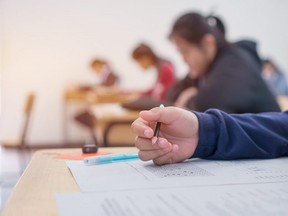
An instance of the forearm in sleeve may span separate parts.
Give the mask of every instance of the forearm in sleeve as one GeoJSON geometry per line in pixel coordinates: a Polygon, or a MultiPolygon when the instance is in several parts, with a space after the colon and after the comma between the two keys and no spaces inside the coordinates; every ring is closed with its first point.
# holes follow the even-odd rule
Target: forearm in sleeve
{"type": "Polygon", "coordinates": [[[196,115],[199,121],[199,142],[193,157],[196,157],[210,159],[224,159],[224,160],[248,158],[274,158],[288,155],[288,112],[278,113],[246,114],[238,114],[230,115],[219,110],[211,109],[204,113],[195,112],[196,115]]]}

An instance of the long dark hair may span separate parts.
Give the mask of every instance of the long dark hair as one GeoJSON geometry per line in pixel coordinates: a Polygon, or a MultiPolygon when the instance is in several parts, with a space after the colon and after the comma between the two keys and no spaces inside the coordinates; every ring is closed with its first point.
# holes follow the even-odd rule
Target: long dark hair
{"type": "Polygon", "coordinates": [[[199,13],[192,12],[183,15],[177,19],[173,26],[170,34],[169,37],[171,39],[176,36],[182,38],[191,43],[198,45],[200,45],[202,39],[206,34],[210,34],[214,36],[216,40],[217,47],[220,48],[227,44],[224,34],[221,33],[213,23],[211,23],[211,17],[205,17],[199,14],[199,13]]]}

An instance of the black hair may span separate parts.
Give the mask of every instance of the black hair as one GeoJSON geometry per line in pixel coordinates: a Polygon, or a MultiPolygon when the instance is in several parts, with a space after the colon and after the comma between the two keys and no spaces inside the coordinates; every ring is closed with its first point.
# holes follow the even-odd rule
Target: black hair
{"type": "Polygon", "coordinates": [[[142,43],[136,47],[132,53],[132,57],[136,60],[137,60],[145,56],[147,56],[152,59],[153,62],[156,63],[159,61],[159,58],[149,46],[143,43],[142,43]]]}
{"type": "Polygon", "coordinates": [[[218,30],[210,23],[209,22],[209,18],[207,18],[199,14],[199,13],[192,12],[183,15],[177,19],[172,28],[172,30],[169,36],[169,38],[173,38],[175,36],[180,37],[191,43],[199,45],[202,39],[206,34],[210,34],[214,36],[218,47],[221,47],[227,43],[223,34],[221,34],[219,30],[218,30]]]}
{"type": "Polygon", "coordinates": [[[208,15],[210,16],[206,16],[208,17],[206,18],[209,25],[215,28],[222,34],[223,34],[224,37],[226,33],[226,30],[223,20],[217,16],[213,15],[208,15]]]}

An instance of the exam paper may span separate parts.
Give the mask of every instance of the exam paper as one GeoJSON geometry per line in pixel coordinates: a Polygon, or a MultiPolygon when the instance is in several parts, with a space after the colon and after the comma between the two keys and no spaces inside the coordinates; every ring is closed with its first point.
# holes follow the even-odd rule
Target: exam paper
{"type": "Polygon", "coordinates": [[[82,161],[66,161],[66,162],[82,192],[87,192],[134,189],[155,188],[184,187],[207,185],[245,184],[252,183],[277,182],[288,182],[288,158],[283,158],[267,160],[247,160],[225,161],[216,161],[196,159],[188,160],[182,163],[159,166],[155,166],[152,162],[132,161],[89,166],[84,165],[82,161]]]}
{"type": "Polygon", "coordinates": [[[208,216],[212,215],[227,216],[259,215],[264,216],[281,216],[288,215],[288,210],[287,206],[288,200],[288,183],[264,183],[266,184],[253,185],[255,184],[245,185],[215,186],[192,188],[179,188],[156,190],[125,191],[96,193],[85,193],[57,194],[57,202],[60,216],[74,216],[83,215],[88,216],[92,215],[111,216],[157,216],[161,215],[170,216],[191,216],[195,215],[199,216],[203,215],[208,216]]]}

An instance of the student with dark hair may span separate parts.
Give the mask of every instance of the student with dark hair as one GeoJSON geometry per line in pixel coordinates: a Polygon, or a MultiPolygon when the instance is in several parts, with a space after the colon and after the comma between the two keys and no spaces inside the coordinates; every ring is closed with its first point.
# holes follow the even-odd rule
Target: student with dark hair
{"type": "Polygon", "coordinates": [[[204,111],[210,108],[217,108],[229,113],[253,113],[275,111],[281,111],[273,95],[261,77],[260,68],[260,64],[255,58],[251,58],[254,52],[249,52],[249,49],[244,49],[238,45],[227,42],[222,32],[211,22],[211,18],[203,16],[197,13],[188,13],[177,19],[173,26],[169,37],[176,46],[190,70],[193,78],[198,80],[197,88],[193,91],[190,88],[190,93],[186,95],[186,101],[182,99],[182,106],[197,111],[204,111]]]}
{"type": "MultiPolygon", "coordinates": [[[[189,98],[193,96],[197,93],[198,83],[198,77],[194,77],[193,72],[188,72],[188,73],[184,78],[179,80],[171,89],[168,93],[167,98],[170,103],[170,105],[175,104],[173,105],[178,106],[183,107],[186,103],[189,98]]],[[[257,44],[255,41],[244,39],[246,40],[241,40],[234,43],[234,44],[242,49],[254,59],[259,66],[259,70],[261,68],[262,62],[262,61],[257,51],[257,44]]],[[[209,25],[225,37],[226,33],[226,28],[223,21],[220,17],[214,15],[210,15],[206,17],[206,18],[209,25]]]]}
{"type": "Polygon", "coordinates": [[[251,159],[265,159],[288,156],[288,111],[284,112],[253,114],[228,114],[216,109],[209,110],[204,113],[196,112],[192,112],[176,107],[170,107],[160,108],[158,107],[151,110],[140,112],[139,117],[132,125],[132,129],[136,135],[135,144],[139,151],[139,155],[140,159],[145,161],[152,160],[158,165],[181,162],[192,157],[197,158],[225,160],[250,158],[251,159]],[[156,122],[162,122],[158,139],[154,136],[152,125],[156,122]]]}
{"type": "Polygon", "coordinates": [[[158,100],[164,100],[166,99],[167,91],[172,87],[176,80],[175,71],[173,65],[168,61],[161,58],[155,54],[155,53],[148,45],[144,44],[141,44],[135,48],[132,54],[133,59],[136,60],[139,65],[145,70],[150,69],[148,68],[154,67],[156,68],[158,73],[156,82],[155,83],[152,88],[145,92],[145,95],[151,96],[153,99],[158,100]]]}
{"type": "Polygon", "coordinates": [[[91,62],[91,67],[95,74],[96,73],[99,77],[99,85],[104,86],[112,86],[116,85],[119,80],[119,78],[115,74],[112,69],[110,65],[105,61],[101,59],[96,59],[91,62]]]}
{"type": "Polygon", "coordinates": [[[276,96],[288,96],[288,83],[286,78],[284,74],[271,60],[267,59],[265,60],[263,60],[262,71],[262,76],[269,86],[276,96]]]}
{"type": "MultiPolygon", "coordinates": [[[[167,100],[171,103],[170,105],[174,104],[176,106],[180,106],[180,107],[184,106],[184,105],[190,97],[194,96],[197,92],[198,84],[198,76],[194,77],[194,76],[193,72],[188,72],[185,77],[177,81],[174,85],[168,92],[167,96],[167,100]]],[[[218,31],[225,37],[226,30],[223,21],[218,17],[213,15],[209,15],[208,17],[207,15],[207,21],[212,28],[215,28],[216,31],[218,31]]]]}

